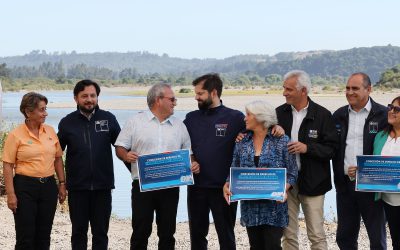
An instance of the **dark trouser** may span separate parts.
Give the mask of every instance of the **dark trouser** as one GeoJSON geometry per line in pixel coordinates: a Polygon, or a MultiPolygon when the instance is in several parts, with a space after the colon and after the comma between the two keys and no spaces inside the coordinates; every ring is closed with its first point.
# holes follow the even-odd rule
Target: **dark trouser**
{"type": "Polygon", "coordinates": [[[336,239],[339,248],[343,250],[354,249],[358,249],[358,238],[360,227],[360,219],[363,219],[370,241],[370,249],[387,249],[386,240],[385,215],[384,214],[383,203],[380,199],[376,202],[374,198],[375,194],[370,192],[355,192],[355,181],[351,181],[346,177],[347,192],[340,193],[338,192],[336,196],[337,202],[338,223],[336,239]]]}
{"type": "Polygon", "coordinates": [[[151,236],[154,211],[156,215],[157,233],[159,240],[158,245],[158,249],[165,250],[175,249],[175,240],[174,236],[176,229],[176,221],[177,209],[179,198],[179,187],[145,192],[140,192],[139,184],[137,180],[135,180],[132,185],[132,224],[133,232],[131,238],[131,245],[130,249],[138,250],[139,249],[147,249],[148,239],[151,236]]]}
{"type": "Polygon", "coordinates": [[[282,250],[281,243],[281,239],[283,235],[283,227],[276,227],[268,225],[261,225],[259,226],[246,227],[250,245],[250,250],[282,250]]]}
{"type": "Polygon", "coordinates": [[[18,200],[16,214],[14,214],[16,237],[16,244],[15,249],[33,249],[37,250],[48,249],[50,248],[50,236],[55,212],[57,204],[58,189],[54,177],[51,177],[42,183],[37,179],[25,176],[15,175],[14,180],[14,189],[18,200]]]}
{"type": "Polygon", "coordinates": [[[92,249],[98,250],[99,249],[108,249],[108,239],[107,232],[108,234],[110,215],[111,217],[112,203],[111,190],[73,190],[68,192],[68,200],[70,216],[72,227],[71,245],[73,250],[86,250],[88,237],[87,236],[89,221],[91,226],[92,238],[92,249]]]}
{"type": "Polygon", "coordinates": [[[392,241],[392,245],[394,250],[400,250],[400,206],[392,206],[384,202],[384,208],[389,227],[391,237],[392,241]]]}
{"type": "Polygon", "coordinates": [[[206,238],[209,228],[209,214],[211,209],[218,238],[221,250],[229,250],[236,249],[235,240],[234,229],[236,217],[237,202],[231,203],[229,206],[223,196],[222,188],[202,188],[194,186],[188,186],[188,209],[191,245],[192,250],[206,250],[208,242],[206,238]]]}

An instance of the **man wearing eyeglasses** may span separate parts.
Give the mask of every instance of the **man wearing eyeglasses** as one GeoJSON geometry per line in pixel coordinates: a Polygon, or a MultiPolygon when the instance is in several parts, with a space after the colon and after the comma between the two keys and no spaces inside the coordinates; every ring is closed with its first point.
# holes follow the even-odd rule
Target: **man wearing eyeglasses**
{"type": "MultiPolygon", "coordinates": [[[[131,169],[133,178],[132,189],[132,224],[133,232],[131,238],[131,249],[147,249],[148,243],[148,239],[151,234],[154,212],[156,216],[157,234],[159,238],[158,249],[172,250],[175,246],[175,240],[174,235],[176,228],[176,218],[179,195],[179,187],[143,192],[140,191],[136,161],[139,155],[159,153],[191,148],[190,138],[186,127],[181,120],[173,116],[174,109],[177,101],[169,84],[156,84],[149,89],[147,99],[149,110],[144,112],[140,112],[128,120],[121,131],[115,144],[117,156],[123,161],[132,164],[131,169]]],[[[191,171],[196,174],[199,173],[199,165],[193,160],[191,171]]]]}
{"type": "Polygon", "coordinates": [[[387,111],[385,107],[377,103],[369,96],[372,88],[370,78],[364,73],[359,72],[351,75],[347,81],[346,90],[346,97],[349,104],[340,108],[333,114],[336,124],[337,133],[340,139],[340,148],[333,160],[334,180],[337,194],[337,207],[338,223],[336,239],[338,245],[340,249],[358,249],[358,237],[360,226],[360,219],[362,218],[368,233],[371,249],[386,249],[386,242],[385,219],[383,207],[381,200],[375,200],[374,193],[366,192],[355,192],[355,178],[357,166],[356,155],[371,155],[373,152],[373,144],[376,134],[386,126],[387,122],[387,111]]]}

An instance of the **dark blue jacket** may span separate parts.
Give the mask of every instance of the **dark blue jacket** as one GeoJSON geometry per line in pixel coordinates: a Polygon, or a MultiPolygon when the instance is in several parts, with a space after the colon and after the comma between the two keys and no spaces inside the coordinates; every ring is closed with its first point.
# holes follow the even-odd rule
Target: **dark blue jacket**
{"type": "MultiPolygon", "coordinates": [[[[349,116],[348,105],[339,108],[333,115],[336,124],[336,128],[339,138],[340,142],[340,146],[333,160],[333,166],[335,187],[337,192],[347,192],[347,186],[345,181],[344,166],[344,162],[346,142],[347,137],[349,120],[349,116]]],[[[387,126],[387,111],[386,107],[377,103],[370,98],[371,104],[371,110],[365,122],[363,133],[363,155],[373,155],[373,145],[376,134],[387,126]]]]}
{"type": "Polygon", "coordinates": [[[194,175],[195,185],[199,187],[210,188],[221,188],[225,183],[228,176],[232,160],[236,135],[245,128],[244,115],[239,111],[228,108],[222,105],[215,108],[204,110],[198,110],[188,113],[184,122],[188,130],[191,140],[193,155],[200,165],[200,173],[194,175]]]}
{"type": "Polygon", "coordinates": [[[61,147],[64,151],[67,147],[65,164],[66,172],[66,181],[68,190],[102,190],[114,188],[114,178],[112,148],[111,147],[115,142],[120,131],[120,127],[114,115],[107,111],[102,110],[97,107],[93,117],[89,120],[78,110],[69,114],[61,120],[58,126],[58,135],[61,147]]]}
{"type": "MultiPolygon", "coordinates": [[[[307,113],[300,126],[298,137],[298,141],[307,145],[307,152],[300,155],[300,159],[301,165],[298,177],[298,181],[299,193],[304,195],[315,196],[322,195],[332,189],[331,178],[330,161],[338,147],[338,140],[335,128],[335,124],[330,111],[309,99],[309,104],[307,113]]],[[[292,125],[293,121],[292,110],[291,105],[284,104],[276,108],[278,123],[284,128],[286,135],[291,136],[292,125]]]]}

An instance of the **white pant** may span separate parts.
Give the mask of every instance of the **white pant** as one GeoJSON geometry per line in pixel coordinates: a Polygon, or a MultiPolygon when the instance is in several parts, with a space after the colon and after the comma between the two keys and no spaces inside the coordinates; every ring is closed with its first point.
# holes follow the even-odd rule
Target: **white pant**
{"type": "Polygon", "coordinates": [[[325,195],[315,196],[298,195],[298,187],[296,184],[288,193],[288,201],[289,224],[287,228],[285,228],[282,241],[283,250],[299,250],[298,235],[298,218],[301,204],[304,214],[306,225],[308,238],[311,243],[311,249],[326,250],[328,249],[324,228],[324,201],[325,195]]]}

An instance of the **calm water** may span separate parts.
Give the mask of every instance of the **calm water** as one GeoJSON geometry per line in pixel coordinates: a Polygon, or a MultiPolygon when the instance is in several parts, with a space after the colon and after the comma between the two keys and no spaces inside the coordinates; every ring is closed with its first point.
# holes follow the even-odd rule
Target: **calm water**
{"type": "MultiPolygon", "coordinates": [[[[112,210],[115,215],[125,218],[131,216],[131,179],[130,174],[124,164],[114,155],[115,185],[115,189],[113,192],[113,206],[112,210]]],[[[3,127],[9,127],[13,124],[18,124],[24,121],[23,115],[19,112],[19,106],[23,93],[10,92],[8,93],[3,93],[3,108],[2,112],[3,120],[3,127]]],[[[62,117],[73,111],[73,109],[67,108],[68,109],[60,108],[55,109],[49,108],[46,123],[51,125],[57,130],[58,123],[62,117]]],[[[50,103],[55,102],[66,102],[73,99],[72,91],[61,91],[57,92],[40,92],[48,98],[50,103]]],[[[178,207],[177,222],[188,221],[186,201],[186,187],[180,187],[180,198],[178,207]]],[[[327,219],[333,219],[336,215],[336,206],[335,193],[334,190],[327,193],[325,203],[325,215],[327,219]]],[[[140,110],[109,110],[115,115],[121,127],[123,127],[128,118],[140,110]]],[[[102,100],[113,99],[142,98],[144,103],[146,101],[144,97],[132,97],[113,95],[107,95],[101,94],[99,100],[99,106],[103,109],[108,110],[107,107],[102,107],[101,102],[102,100]]],[[[186,114],[186,111],[176,111],[174,115],[183,120],[186,114]]]]}

